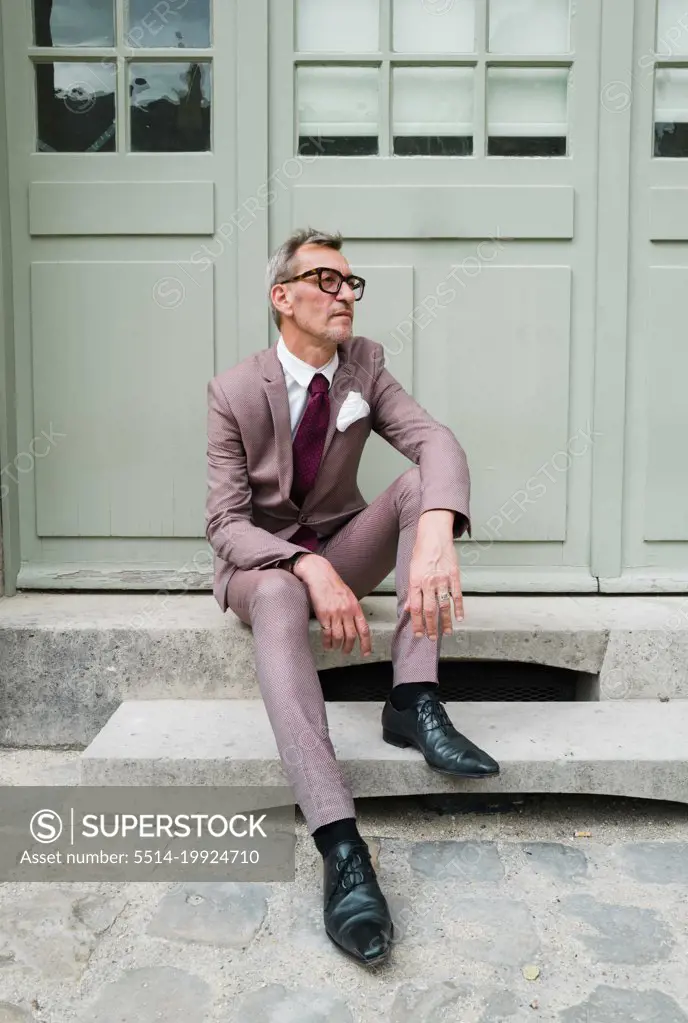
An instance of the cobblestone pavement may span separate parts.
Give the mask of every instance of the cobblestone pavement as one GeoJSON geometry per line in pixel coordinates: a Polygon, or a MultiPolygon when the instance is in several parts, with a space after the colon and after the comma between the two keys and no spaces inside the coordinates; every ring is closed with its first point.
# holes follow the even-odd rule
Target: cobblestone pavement
{"type": "MultiPolygon", "coordinates": [[[[511,813],[458,812],[461,804],[414,799],[360,801],[359,825],[377,857],[379,880],[391,904],[397,935],[390,962],[369,972],[349,961],[327,940],[322,926],[321,861],[299,817],[295,884],[139,883],[7,884],[0,886],[0,1023],[406,1023],[536,1023],[688,1023],[688,806],[623,800],[531,798],[511,813]]],[[[0,753],[0,784],[71,784],[75,779],[76,753],[0,753]]]]}

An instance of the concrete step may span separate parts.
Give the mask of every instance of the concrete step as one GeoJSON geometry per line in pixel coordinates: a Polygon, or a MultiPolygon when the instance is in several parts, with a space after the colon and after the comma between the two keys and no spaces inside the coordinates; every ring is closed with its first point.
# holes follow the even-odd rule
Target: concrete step
{"type": "MultiPolygon", "coordinates": [[[[229,612],[223,615],[213,598],[205,594],[24,593],[0,600],[0,746],[87,746],[124,699],[193,698],[258,698],[252,631],[229,612]]],[[[688,698],[688,611],[683,597],[551,596],[465,596],[465,620],[442,640],[442,659],[512,661],[547,665],[580,671],[598,680],[600,699],[688,698]]],[[[361,601],[374,637],[371,661],[389,661],[396,616],[395,597],[373,596],[361,601]]],[[[360,655],[323,651],[318,622],[312,619],[309,637],[319,670],[360,663],[360,655]]]]}
{"type": "MultiPolygon", "coordinates": [[[[635,701],[616,702],[534,703],[447,703],[447,709],[456,726],[501,762],[501,775],[484,781],[453,779],[430,769],[418,751],[393,747],[382,740],[380,723],[381,703],[329,703],[327,707],[330,732],[337,755],[357,797],[447,792],[574,793],[634,796],[688,802],[688,702],[635,701]]],[[[284,785],[285,779],[263,702],[251,700],[125,701],[82,755],[80,778],[83,785],[284,785]]]]}

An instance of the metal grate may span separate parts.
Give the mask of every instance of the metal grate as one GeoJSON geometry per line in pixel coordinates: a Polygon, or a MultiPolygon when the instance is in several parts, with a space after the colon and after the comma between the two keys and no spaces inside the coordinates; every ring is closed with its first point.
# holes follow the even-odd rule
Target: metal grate
{"type": "MultiPolygon", "coordinates": [[[[581,673],[574,670],[519,662],[442,660],[439,665],[440,692],[442,699],[451,701],[576,701],[581,673]]],[[[321,670],[319,676],[326,701],[381,701],[386,699],[392,687],[393,673],[391,662],[378,662],[321,670]]]]}

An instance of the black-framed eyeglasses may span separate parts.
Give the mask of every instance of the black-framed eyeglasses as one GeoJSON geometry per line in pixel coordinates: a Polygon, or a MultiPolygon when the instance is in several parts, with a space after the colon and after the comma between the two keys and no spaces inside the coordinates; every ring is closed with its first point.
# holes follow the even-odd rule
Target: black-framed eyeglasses
{"type": "Polygon", "coordinates": [[[353,291],[355,301],[359,301],[363,296],[366,281],[361,277],[353,274],[346,276],[335,269],[324,267],[318,267],[304,272],[281,283],[289,283],[306,279],[317,274],[319,288],[325,293],[337,295],[345,281],[353,291]]]}

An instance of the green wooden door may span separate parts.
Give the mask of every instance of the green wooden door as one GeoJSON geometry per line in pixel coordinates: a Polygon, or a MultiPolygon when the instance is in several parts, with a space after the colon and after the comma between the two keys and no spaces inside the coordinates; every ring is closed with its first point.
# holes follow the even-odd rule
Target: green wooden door
{"type": "Polygon", "coordinates": [[[14,325],[17,446],[5,478],[8,500],[17,506],[21,529],[20,587],[130,588],[208,585],[211,559],[204,536],[206,385],[218,366],[230,365],[245,354],[247,327],[263,320],[263,287],[243,278],[252,246],[259,246],[261,268],[267,247],[259,226],[249,239],[240,234],[235,215],[244,178],[254,176],[250,152],[237,156],[253,125],[237,102],[237,88],[255,67],[240,41],[261,36],[257,5],[191,0],[35,0],[34,4],[2,0],[7,105],[15,320],[14,325]]]}
{"type": "Polygon", "coordinates": [[[627,67],[608,84],[605,97],[613,130],[625,123],[629,141],[620,148],[628,154],[628,170],[621,175],[621,200],[630,211],[619,265],[628,267],[627,294],[618,297],[628,303],[626,351],[618,345],[618,367],[614,374],[621,386],[608,395],[618,413],[612,429],[620,435],[615,475],[617,507],[606,553],[598,559],[601,590],[612,592],[685,592],[688,582],[688,460],[685,443],[688,433],[686,317],[685,300],[688,277],[688,14],[683,0],[638,0],[624,8],[625,30],[615,43],[628,53],[627,67]]]}
{"type": "MultiPolygon", "coordinates": [[[[589,0],[359,0],[227,0],[35,0],[34,6],[1,0],[9,159],[13,343],[4,356],[5,386],[17,399],[6,404],[1,497],[20,588],[208,588],[211,556],[204,537],[206,384],[209,377],[274,340],[263,283],[267,256],[296,225],[342,230],[351,264],[370,280],[354,329],[384,342],[389,368],[428,410],[452,427],[466,449],[472,471],[474,539],[460,544],[465,590],[588,592],[682,588],[688,575],[688,497],[681,449],[685,412],[681,390],[685,217],[686,33],[678,0],[589,0]]],[[[370,500],[408,464],[373,435],[362,466],[361,487],[370,500]]]]}
{"type": "MultiPolygon", "coordinates": [[[[272,0],[270,7],[270,172],[289,180],[271,205],[270,240],[273,248],[297,225],[342,230],[350,263],[369,280],[365,298],[357,308],[354,330],[384,343],[388,368],[433,415],[451,427],[467,451],[472,474],[473,542],[461,543],[464,585],[473,590],[595,590],[590,566],[597,190],[601,3],[596,0],[570,8],[567,0],[358,0],[346,6],[327,0],[272,0]]],[[[362,491],[370,500],[409,464],[375,435],[370,440],[361,477],[362,491]]]]}

